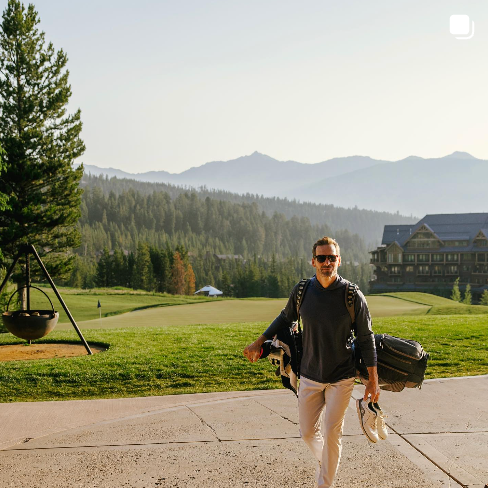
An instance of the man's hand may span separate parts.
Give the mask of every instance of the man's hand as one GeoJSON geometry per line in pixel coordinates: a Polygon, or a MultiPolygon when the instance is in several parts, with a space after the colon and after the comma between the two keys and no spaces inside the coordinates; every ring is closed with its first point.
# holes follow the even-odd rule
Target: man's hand
{"type": "Polygon", "coordinates": [[[369,379],[368,383],[366,387],[363,399],[364,401],[368,401],[369,396],[370,397],[370,401],[374,403],[378,402],[379,397],[380,395],[380,391],[378,382],[377,369],[376,367],[367,367],[368,371],[369,379]]]}
{"type": "Polygon", "coordinates": [[[261,348],[263,343],[267,340],[265,336],[261,335],[256,341],[246,347],[243,352],[244,356],[246,356],[249,360],[252,363],[258,360],[261,354],[261,348]]]}

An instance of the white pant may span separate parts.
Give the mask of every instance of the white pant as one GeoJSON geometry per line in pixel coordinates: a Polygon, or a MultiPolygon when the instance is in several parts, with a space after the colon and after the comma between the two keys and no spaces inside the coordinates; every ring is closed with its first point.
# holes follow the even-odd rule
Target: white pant
{"type": "Polygon", "coordinates": [[[354,385],[354,378],[350,378],[334,383],[323,384],[309,379],[302,376],[300,380],[298,397],[300,434],[322,467],[318,476],[318,488],[331,488],[340,461],[342,446],[342,435],[344,419],[354,385]]]}

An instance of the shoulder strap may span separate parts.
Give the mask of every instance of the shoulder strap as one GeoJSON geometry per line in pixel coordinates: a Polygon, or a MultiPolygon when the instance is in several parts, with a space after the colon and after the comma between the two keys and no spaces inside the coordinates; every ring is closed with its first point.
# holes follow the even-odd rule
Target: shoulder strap
{"type": "Polygon", "coordinates": [[[307,278],[303,278],[298,284],[298,290],[296,300],[296,306],[297,310],[298,322],[300,321],[300,317],[299,312],[302,301],[307,287],[311,279],[307,278]]]}
{"type": "Polygon", "coordinates": [[[359,288],[356,284],[347,281],[346,285],[345,302],[348,311],[351,317],[352,324],[356,323],[355,322],[355,311],[354,307],[355,303],[355,299],[359,288]]]}

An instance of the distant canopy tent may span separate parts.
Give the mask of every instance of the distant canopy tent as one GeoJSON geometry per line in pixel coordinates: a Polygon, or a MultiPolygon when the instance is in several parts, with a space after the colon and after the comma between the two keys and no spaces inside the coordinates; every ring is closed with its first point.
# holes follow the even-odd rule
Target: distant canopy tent
{"type": "Polygon", "coordinates": [[[223,295],[223,292],[209,285],[206,285],[206,286],[195,292],[195,294],[202,294],[206,296],[218,296],[223,295]]]}

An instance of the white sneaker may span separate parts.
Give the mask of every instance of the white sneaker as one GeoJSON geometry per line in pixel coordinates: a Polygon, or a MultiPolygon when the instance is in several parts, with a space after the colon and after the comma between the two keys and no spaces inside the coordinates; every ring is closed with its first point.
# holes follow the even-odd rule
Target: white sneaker
{"type": "Polygon", "coordinates": [[[378,403],[374,403],[373,406],[377,414],[377,430],[379,439],[384,440],[386,440],[388,433],[387,427],[384,419],[386,416],[382,410],[378,403]]]}
{"type": "Polygon", "coordinates": [[[378,442],[379,438],[377,428],[377,414],[371,402],[366,402],[362,399],[358,399],[356,402],[358,415],[361,427],[364,433],[370,442],[374,443],[378,442]]]}

